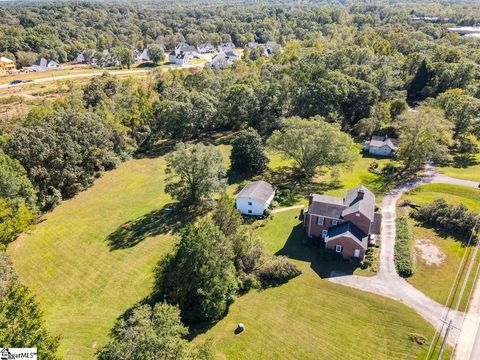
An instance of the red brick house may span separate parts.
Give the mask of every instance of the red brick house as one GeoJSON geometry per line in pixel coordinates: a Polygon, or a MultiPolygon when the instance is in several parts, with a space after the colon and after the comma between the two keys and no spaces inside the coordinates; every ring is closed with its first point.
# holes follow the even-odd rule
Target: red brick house
{"type": "Polygon", "coordinates": [[[364,256],[373,234],[380,234],[381,214],[375,212],[375,195],[364,186],[359,186],[346,192],[345,197],[341,198],[323,195],[313,194],[309,195],[309,205],[304,214],[304,224],[307,235],[312,238],[318,238],[322,240],[326,248],[332,249],[337,253],[341,254],[343,258],[363,260],[364,256]]]}

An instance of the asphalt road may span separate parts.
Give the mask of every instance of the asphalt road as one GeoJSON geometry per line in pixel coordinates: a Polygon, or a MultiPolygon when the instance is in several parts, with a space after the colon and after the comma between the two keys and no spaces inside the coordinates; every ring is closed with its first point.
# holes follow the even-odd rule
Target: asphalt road
{"type": "MultiPolygon", "coordinates": [[[[99,76],[106,72],[113,75],[133,74],[140,73],[147,73],[153,69],[139,69],[137,70],[111,71],[107,70],[101,71],[94,71],[87,73],[83,73],[63,75],[56,76],[54,72],[49,72],[49,76],[43,78],[33,79],[28,82],[21,81],[23,82],[16,84],[5,83],[7,84],[0,84],[0,89],[5,89],[23,86],[40,83],[72,79],[79,78],[92,77],[99,76]]],[[[163,71],[165,71],[173,69],[202,67],[205,64],[201,63],[199,64],[189,64],[180,66],[170,65],[165,66],[160,69],[163,71]]]]}

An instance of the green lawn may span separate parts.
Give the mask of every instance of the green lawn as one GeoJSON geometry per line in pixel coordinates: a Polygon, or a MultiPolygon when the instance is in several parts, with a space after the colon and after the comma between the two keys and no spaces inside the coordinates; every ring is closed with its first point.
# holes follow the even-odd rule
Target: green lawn
{"type": "MultiPolygon", "coordinates": [[[[432,263],[428,264],[422,256],[422,252],[418,247],[415,251],[416,262],[415,265],[415,272],[413,276],[406,280],[433,299],[441,303],[445,303],[447,299],[449,292],[462,258],[467,251],[468,260],[471,255],[473,248],[466,248],[461,241],[457,241],[451,236],[444,236],[439,234],[433,229],[424,227],[413,219],[409,219],[413,235],[417,241],[428,242],[440,250],[443,255],[443,261],[439,264],[432,263]]],[[[443,184],[430,184],[417,188],[416,190],[405,195],[402,199],[407,199],[420,205],[424,205],[438,198],[443,198],[451,204],[457,204],[462,203],[468,206],[472,211],[480,211],[480,193],[477,189],[443,184]]],[[[454,308],[460,293],[460,289],[456,288],[454,292],[449,305],[454,308]]],[[[468,280],[466,294],[468,295],[473,284],[473,275],[468,280]]],[[[460,304],[460,310],[465,309],[467,296],[464,296],[460,304]]],[[[461,284],[466,275],[466,268],[462,268],[461,275],[461,284]]]]}
{"type": "Polygon", "coordinates": [[[302,244],[303,234],[299,220],[296,217],[299,211],[289,211],[274,215],[274,219],[264,227],[259,229],[259,233],[268,251],[289,256],[302,270],[303,274],[282,286],[261,291],[253,291],[237,299],[231,307],[227,316],[204,334],[198,337],[197,342],[212,337],[219,359],[407,359],[424,358],[429,345],[420,346],[410,341],[409,334],[416,333],[431,339],[434,328],[408,307],[389,299],[334,284],[321,277],[333,266],[319,261],[316,255],[317,248],[302,244]],[[234,335],[234,329],[239,322],[245,323],[246,331],[239,335],[234,335]]]}
{"type": "Polygon", "coordinates": [[[385,165],[392,162],[392,160],[383,158],[381,159],[370,157],[365,157],[360,154],[361,145],[356,144],[354,148],[356,153],[354,161],[347,166],[339,167],[338,178],[333,177],[331,170],[323,170],[309,182],[299,179],[296,173],[295,164],[292,160],[285,159],[277,153],[269,150],[268,155],[270,160],[269,167],[269,171],[261,177],[273,183],[277,186],[277,200],[281,206],[288,206],[305,203],[308,193],[323,193],[336,196],[344,196],[345,191],[361,184],[363,184],[376,193],[377,197],[377,203],[381,201],[383,193],[388,190],[382,177],[369,171],[369,167],[374,161],[378,164],[380,169],[385,165]],[[284,195],[284,187],[289,189],[288,195],[284,195]]]}
{"type": "Polygon", "coordinates": [[[38,225],[28,234],[23,235],[9,247],[8,251],[21,278],[36,294],[44,312],[48,327],[53,333],[62,336],[60,355],[67,359],[92,359],[95,348],[106,341],[108,333],[117,317],[130,307],[150,293],[152,282],[152,270],[159,259],[172,247],[172,236],[162,234],[148,238],[133,247],[111,251],[106,238],[124,223],[161,208],[171,200],[164,194],[164,162],[162,158],[154,159],[131,160],[123,164],[116,170],[107,173],[90,188],[71,200],[65,202],[45,216],[46,220],[38,225]]]}
{"type": "MultiPolygon", "coordinates": [[[[458,157],[454,157],[452,165],[443,167],[440,166],[438,167],[441,172],[448,176],[456,178],[480,182],[480,152],[470,158],[458,157]]],[[[472,139],[480,148],[480,140],[473,138],[472,139]]]]}
{"type": "MultiPolygon", "coordinates": [[[[131,160],[107,173],[90,188],[45,215],[46,219],[9,246],[8,251],[21,278],[36,294],[50,331],[61,336],[60,355],[67,359],[91,359],[96,349],[106,341],[115,320],[133,305],[150,293],[153,280],[152,271],[156,263],[172,247],[173,237],[167,232],[174,226],[161,210],[172,200],[164,193],[165,165],[163,157],[131,160]],[[113,250],[109,241],[115,241],[116,245],[131,245],[113,250]]],[[[247,351],[259,351],[259,357],[281,357],[282,353],[310,357],[340,353],[340,348],[360,342],[362,348],[361,357],[410,357],[424,351],[407,338],[408,332],[417,332],[429,336],[431,328],[412,311],[393,301],[341,287],[320,279],[319,274],[329,273],[332,263],[319,269],[312,263],[318,274],[310,268],[311,254],[310,249],[295,246],[288,250],[297,254],[304,274],[287,285],[259,293],[253,292],[236,300],[228,317],[217,325],[210,333],[226,332],[226,342],[219,342],[216,336],[220,352],[240,357],[237,346],[247,351]],[[250,332],[256,328],[249,350],[245,349],[230,338],[230,328],[238,319],[232,315],[241,314],[255,320],[255,324],[244,319],[249,330],[241,339],[249,340],[250,332]],[[260,342],[266,342],[266,347],[260,346],[260,342]]],[[[274,253],[281,249],[297,221],[291,212],[276,215],[274,222],[261,229],[267,248],[274,253]]],[[[221,138],[216,141],[228,164],[230,146],[221,138]]],[[[228,190],[233,194],[239,185],[232,181],[228,190]]],[[[366,174],[366,170],[356,166],[356,174],[366,174]]],[[[362,179],[349,179],[350,185],[362,179]]],[[[297,225],[294,234],[302,233],[297,225]]]]}
{"type": "Polygon", "coordinates": [[[419,205],[425,205],[436,199],[442,198],[452,204],[458,204],[462,203],[468,207],[473,211],[480,212],[480,190],[473,188],[461,186],[457,186],[448,184],[426,184],[411,191],[404,196],[403,199],[407,199],[419,205]]]}

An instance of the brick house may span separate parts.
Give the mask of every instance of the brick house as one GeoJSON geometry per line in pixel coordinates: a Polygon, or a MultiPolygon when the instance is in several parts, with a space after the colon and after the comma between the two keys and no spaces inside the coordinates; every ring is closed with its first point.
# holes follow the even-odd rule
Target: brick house
{"type": "Polygon", "coordinates": [[[362,260],[374,234],[380,234],[381,214],[375,212],[375,195],[364,186],[359,186],[347,191],[343,198],[314,194],[309,195],[309,206],[304,212],[304,224],[307,235],[311,238],[317,238],[322,240],[326,248],[332,249],[343,257],[348,259],[352,258],[362,260]]]}

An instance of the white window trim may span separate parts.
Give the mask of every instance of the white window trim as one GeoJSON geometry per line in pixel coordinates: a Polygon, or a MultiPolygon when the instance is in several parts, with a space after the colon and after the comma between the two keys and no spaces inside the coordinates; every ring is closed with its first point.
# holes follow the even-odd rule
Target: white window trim
{"type": "Polygon", "coordinates": [[[322,238],[325,238],[327,236],[328,232],[328,230],[324,229],[322,232],[322,238]]]}
{"type": "Polygon", "coordinates": [[[341,253],[342,251],[342,246],[340,245],[335,245],[335,252],[337,253],[341,253]]]}
{"type": "Polygon", "coordinates": [[[331,222],[333,226],[336,226],[338,223],[338,221],[334,219],[332,219],[331,222]]]}
{"type": "Polygon", "coordinates": [[[319,217],[321,216],[317,217],[317,225],[324,225],[325,219],[324,217],[319,217]]]}

